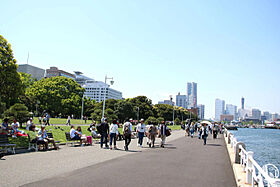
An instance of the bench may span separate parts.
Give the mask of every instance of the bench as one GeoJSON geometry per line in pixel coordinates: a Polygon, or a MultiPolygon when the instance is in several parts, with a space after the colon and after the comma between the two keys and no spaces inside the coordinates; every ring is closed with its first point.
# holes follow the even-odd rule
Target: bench
{"type": "Polygon", "coordinates": [[[70,144],[68,143],[72,144],[73,147],[74,145],[74,143],[80,143],[80,140],[72,140],[70,136],[70,133],[69,132],[65,132],[66,140],[66,145],[70,144]]]}
{"type": "MultiPolygon", "coordinates": [[[[53,134],[51,133],[47,133],[48,138],[54,139],[53,134]]],[[[59,141],[54,141],[57,145],[58,148],[58,144],[61,142],[59,141]]],[[[53,146],[53,145],[52,144],[52,146],[53,146]]]]}
{"type": "Polygon", "coordinates": [[[11,144],[9,143],[8,136],[6,135],[0,134],[0,147],[3,147],[5,151],[8,151],[8,148],[12,148],[13,155],[14,153],[15,155],[15,150],[16,144],[11,144]]]}

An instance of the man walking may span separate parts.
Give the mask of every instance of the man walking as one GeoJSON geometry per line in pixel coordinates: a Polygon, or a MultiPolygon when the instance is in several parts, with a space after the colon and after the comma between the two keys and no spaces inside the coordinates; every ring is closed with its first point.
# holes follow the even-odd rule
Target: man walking
{"type": "Polygon", "coordinates": [[[123,134],[125,142],[124,150],[125,149],[127,151],[128,151],[128,147],[131,141],[132,125],[129,121],[128,119],[127,119],[123,126],[123,134]]]}
{"type": "Polygon", "coordinates": [[[109,148],[108,143],[108,142],[109,126],[107,122],[107,118],[104,118],[103,122],[100,125],[98,129],[98,130],[101,135],[101,140],[100,144],[102,149],[103,147],[103,143],[104,143],[103,141],[105,140],[105,148],[109,148]]]}
{"type": "Polygon", "coordinates": [[[162,121],[160,127],[160,131],[161,143],[161,147],[164,148],[164,146],[166,138],[166,131],[168,130],[166,125],[164,121],[162,121]]]}
{"type": "Polygon", "coordinates": [[[138,133],[138,146],[142,148],[143,146],[142,147],[145,130],[145,128],[144,119],[141,119],[139,124],[137,126],[136,130],[138,133]]]}

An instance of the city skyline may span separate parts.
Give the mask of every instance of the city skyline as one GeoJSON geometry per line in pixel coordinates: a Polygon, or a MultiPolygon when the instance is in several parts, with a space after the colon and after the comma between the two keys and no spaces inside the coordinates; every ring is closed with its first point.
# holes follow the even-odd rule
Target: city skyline
{"type": "Polygon", "coordinates": [[[125,98],[141,95],[145,95],[151,99],[154,104],[161,100],[168,99],[171,94],[174,99],[178,92],[185,93],[185,86],[187,82],[195,82],[200,86],[197,94],[198,104],[205,104],[205,118],[213,118],[215,113],[215,98],[221,98],[240,107],[240,97],[246,97],[246,106],[274,113],[280,113],[279,82],[278,76],[280,56],[278,52],[280,47],[280,26],[277,21],[280,15],[280,3],[276,1],[245,1],[225,2],[213,1],[209,2],[189,1],[158,1],[112,2],[108,4],[104,2],[49,1],[48,3],[32,1],[27,2],[17,1],[6,1],[1,4],[4,17],[0,24],[0,32],[8,41],[12,47],[14,55],[19,64],[26,63],[29,52],[29,64],[45,69],[55,66],[68,72],[79,71],[83,72],[86,76],[103,81],[105,76],[114,77],[115,83],[113,87],[123,92],[125,98]],[[9,10],[14,10],[15,14],[10,14],[9,10]]]}

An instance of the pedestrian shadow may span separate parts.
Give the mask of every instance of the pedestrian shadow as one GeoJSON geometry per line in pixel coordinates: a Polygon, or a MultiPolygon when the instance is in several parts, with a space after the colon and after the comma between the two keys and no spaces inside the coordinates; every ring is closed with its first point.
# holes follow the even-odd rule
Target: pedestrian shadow
{"type": "Polygon", "coordinates": [[[219,144],[207,144],[207,146],[222,146],[219,144]]]}
{"type": "Polygon", "coordinates": [[[118,151],[131,152],[138,153],[143,151],[132,150],[129,150],[127,151],[123,149],[115,149],[112,151],[118,151]]]}

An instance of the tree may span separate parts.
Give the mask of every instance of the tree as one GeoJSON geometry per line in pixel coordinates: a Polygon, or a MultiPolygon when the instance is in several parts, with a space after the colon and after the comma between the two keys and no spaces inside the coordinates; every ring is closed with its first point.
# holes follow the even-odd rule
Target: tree
{"type": "MultiPolygon", "coordinates": [[[[130,102],[135,108],[138,107],[139,107],[139,118],[143,118],[146,119],[151,116],[154,116],[152,104],[152,101],[145,96],[136,96],[138,97],[127,99],[126,101],[130,102]]],[[[136,118],[136,114],[135,112],[135,116],[136,118]]]]}
{"type": "Polygon", "coordinates": [[[2,100],[6,105],[8,107],[9,107],[17,102],[18,100],[19,95],[23,93],[23,89],[22,84],[19,73],[17,71],[17,66],[16,61],[13,56],[13,52],[12,51],[11,46],[7,41],[1,34],[0,37],[0,89],[0,96],[2,100]]]}
{"type": "Polygon", "coordinates": [[[181,122],[179,118],[176,118],[174,121],[175,125],[180,125],[180,121],[181,122]]]}
{"type": "Polygon", "coordinates": [[[158,122],[156,118],[152,116],[151,116],[147,118],[145,122],[147,125],[149,121],[150,122],[153,124],[158,124],[158,122]]]}
{"type": "Polygon", "coordinates": [[[128,100],[124,101],[125,100],[120,100],[115,104],[116,114],[117,115],[120,122],[125,122],[123,121],[127,118],[133,118],[135,115],[135,107],[133,107],[133,106],[128,100]]]}
{"type": "Polygon", "coordinates": [[[3,114],[6,109],[6,104],[5,103],[1,101],[1,96],[0,99],[0,119],[3,118],[3,114]]]}
{"type": "Polygon", "coordinates": [[[40,80],[35,82],[26,89],[26,96],[32,98],[39,103],[40,113],[44,110],[48,111],[51,115],[56,116],[60,114],[64,117],[74,114],[76,116],[80,116],[81,112],[82,98],[84,92],[84,88],[83,88],[76,82],[73,79],[60,76],[58,77],[53,77],[45,79],[40,80]]]}
{"type": "Polygon", "coordinates": [[[29,112],[28,113],[28,108],[23,104],[18,103],[12,106],[7,110],[4,113],[4,117],[9,119],[10,120],[17,120],[20,124],[21,129],[22,127],[22,123],[24,123],[28,121],[28,120],[31,116],[29,112]]]}

